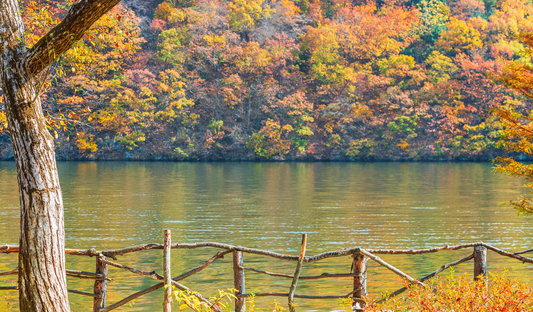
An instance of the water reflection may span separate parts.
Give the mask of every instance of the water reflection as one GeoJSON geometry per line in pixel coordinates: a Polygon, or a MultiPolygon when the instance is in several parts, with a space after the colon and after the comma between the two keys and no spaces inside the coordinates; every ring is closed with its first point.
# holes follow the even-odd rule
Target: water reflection
{"type": "MultiPolygon", "coordinates": [[[[532,248],[531,219],[516,216],[514,211],[500,208],[498,203],[513,198],[521,192],[520,181],[502,175],[492,174],[490,164],[472,163],[208,163],[94,162],[72,163],[59,163],[60,177],[64,193],[67,248],[111,249],[149,242],[162,242],[162,229],[172,229],[174,242],[214,241],[295,254],[299,252],[300,233],[309,233],[308,254],[357,246],[373,248],[423,248],[481,240],[511,251],[532,248]]],[[[14,163],[0,163],[0,244],[18,242],[18,195],[14,163]]],[[[382,257],[410,275],[421,276],[434,270],[446,262],[460,258],[469,250],[427,255],[382,257]]],[[[200,275],[186,280],[185,284],[204,293],[232,286],[230,259],[224,259],[200,275]]],[[[143,279],[111,269],[116,281],[110,284],[110,303],[156,282],[149,279],[143,279]]],[[[273,291],[286,292],[291,281],[246,273],[248,291],[273,291]]],[[[340,294],[350,292],[350,279],[339,279],[332,288],[324,287],[323,281],[307,281],[299,283],[299,294],[340,294]]],[[[215,254],[215,250],[173,253],[175,275],[199,264],[215,254]]],[[[375,293],[387,289],[393,289],[402,281],[372,263],[369,270],[369,288],[375,293]]],[[[161,265],[160,250],[124,256],[120,261],[146,270],[159,269],[161,265]]],[[[323,272],[347,272],[350,267],[350,258],[340,258],[305,267],[304,274],[319,274],[323,272]]],[[[260,269],[292,273],[295,265],[252,256],[245,256],[246,264],[260,269]]],[[[531,276],[531,267],[489,254],[489,266],[496,267],[511,266],[511,276],[531,276]]],[[[128,311],[159,310],[162,292],[137,301],[128,311]]],[[[299,300],[302,310],[325,310],[338,308],[336,301],[308,302],[299,300]]],[[[94,270],[94,260],[68,256],[67,268],[94,270]]],[[[92,300],[71,296],[74,311],[87,310],[92,300]]],[[[0,272],[9,269],[16,261],[16,255],[0,255],[0,272]]],[[[91,291],[91,281],[69,280],[69,288],[91,291]]],[[[2,311],[15,302],[16,294],[10,294],[0,305],[2,311]]],[[[459,270],[471,271],[471,263],[460,265],[459,270]]],[[[14,278],[0,278],[1,285],[10,284],[14,278]]],[[[269,298],[261,302],[268,305],[269,298]]]]}

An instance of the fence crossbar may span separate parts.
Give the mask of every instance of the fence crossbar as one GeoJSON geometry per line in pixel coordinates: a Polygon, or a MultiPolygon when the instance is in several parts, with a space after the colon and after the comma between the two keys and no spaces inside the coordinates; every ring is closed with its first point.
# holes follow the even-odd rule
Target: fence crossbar
{"type": "MultiPolygon", "coordinates": [[[[74,270],[66,269],[66,275],[70,277],[80,278],[83,279],[88,279],[103,280],[114,281],[112,280],[114,279],[105,277],[101,274],[90,272],[74,270]]],[[[15,275],[19,274],[18,273],[18,267],[8,272],[0,272],[0,276],[15,275]]]]}
{"type": "MultiPolygon", "coordinates": [[[[234,265],[234,270],[245,270],[277,277],[293,279],[289,293],[266,292],[260,293],[245,293],[235,294],[239,298],[275,296],[289,298],[289,307],[293,302],[293,298],[312,299],[329,299],[348,298],[359,290],[355,289],[347,295],[332,295],[320,296],[295,294],[297,280],[309,280],[326,278],[355,277],[362,276],[362,273],[324,273],[314,276],[299,276],[302,264],[318,261],[334,257],[351,256],[358,254],[372,260],[403,278],[411,284],[417,284],[424,287],[426,286],[423,282],[449,268],[473,259],[474,253],[461,259],[445,264],[433,272],[417,280],[381,259],[377,254],[422,254],[471,248],[483,247],[500,255],[518,260],[524,263],[533,263],[533,258],[520,255],[526,253],[533,252],[533,249],[512,253],[482,242],[477,242],[459,245],[420,249],[408,249],[400,250],[352,248],[335,251],[325,252],[312,256],[305,256],[305,237],[302,244],[302,251],[299,256],[285,254],[258,249],[213,242],[203,242],[188,244],[171,244],[171,249],[217,248],[222,250],[200,265],[176,277],[171,280],[172,285],[178,289],[197,297],[201,301],[206,303],[214,310],[220,312],[218,307],[197,293],[177,282],[201,271],[217,260],[230,253],[239,252],[270,257],[286,261],[298,261],[296,272],[292,275],[259,270],[254,268],[247,268],[242,264],[234,265]]],[[[95,308],[95,311],[104,312],[113,310],[139,297],[163,287],[164,283],[164,277],[155,271],[149,272],[126,266],[103,258],[105,256],[117,261],[116,256],[146,250],[163,249],[164,244],[151,243],[127,247],[121,249],[98,251],[94,248],[88,249],[65,249],[65,254],[77,256],[100,256],[99,261],[135,274],[152,278],[161,282],[150,287],[135,293],[109,306],[95,308]]],[[[92,279],[99,281],[113,281],[104,274],[73,270],[66,270],[66,276],[77,278],[92,279]]],[[[19,253],[19,246],[12,245],[0,245],[0,253],[19,253]]],[[[105,298],[105,293],[89,293],[76,290],[67,290],[71,293],[98,298],[105,298]]],[[[406,291],[409,286],[399,289],[374,304],[378,304],[406,291]]],[[[18,267],[10,271],[0,272],[0,276],[14,275],[18,274],[18,267]]],[[[0,290],[19,290],[18,286],[0,286],[0,290]]]]}
{"type": "MultiPolygon", "coordinates": [[[[97,298],[101,297],[97,294],[89,293],[76,290],[67,289],[68,292],[71,293],[97,298]]],[[[17,286],[0,286],[0,290],[17,290],[20,288],[17,286]]]]}
{"type": "MultiPolygon", "coordinates": [[[[299,279],[302,280],[308,280],[317,279],[328,278],[345,277],[349,277],[360,276],[363,274],[357,273],[322,273],[321,275],[313,276],[300,276],[299,279]]],[[[252,268],[248,268],[241,266],[239,266],[239,268],[257,273],[278,277],[290,278],[290,279],[294,278],[294,275],[284,274],[260,270],[252,268]]]]}
{"type": "MultiPolygon", "coordinates": [[[[431,253],[448,250],[457,250],[479,246],[483,246],[501,255],[513,258],[528,263],[533,263],[533,258],[518,256],[521,254],[533,251],[533,249],[526,250],[521,252],[511,253],[481,242],[472,243],[453,246],[448,246],[426,249],[401,250],[383,249],[365,249],[372,254],[418,254],[431,253]]],[[[247,253],[269,256],[283,260],[294,261],[298,261],[299,256],[289,255],[257,249],[212,242],[200,242],[202,243],[184,244],[172,244],[171,249],[192,249],[210,247],[228,250],[238,250],[247,253]]],[[[116,260],[115,256],[143,250],[159,249],[163,249],[163,244],[151,243],[127,247],[122,249],[99,251],[92,249],[85,250],[79,249],[65,249],[65,253],[69,255],[90,256],[96,256],[102,254],[116,260]]],[[[313,262],[332,257],[339,257],[349,255],[359,251],[361,248],[351,248],[337,251],[326,252],[312,256],[308,256],[304,257],[304,262],[313,262]]],[[[0,253],[10,253],[19,252],[19,246],[13,245],[2,245],[0,248],[0,253]]]]}
{"type": "Polygon", "coordinates": [[[403,278],[408,280],[409,282],[413,284],[415,283],[419,285],[424,287],[426,285],[421,282],[411,277],[400,270],[391,265],[384,261],[379,257],[374,255],[371,253],[367,251],[362,249],[360,252],[377,263],[403,278]]]}
{"type": "MultiPolygon", "coordinates": [[[[355,290],[345,295],[328,295],[320,296],[310,295],[306,295],[294,294],[294,298],[313,299],[331,299],[348,298],[357,290],[355,290]]],[[[244,298],[253,297],[263,297],[272,296],[285,297],[289,297],[289,293],[287,293],[263,292],[265,293],[251,293],[239,294],[236,296],[244,298]]]]}

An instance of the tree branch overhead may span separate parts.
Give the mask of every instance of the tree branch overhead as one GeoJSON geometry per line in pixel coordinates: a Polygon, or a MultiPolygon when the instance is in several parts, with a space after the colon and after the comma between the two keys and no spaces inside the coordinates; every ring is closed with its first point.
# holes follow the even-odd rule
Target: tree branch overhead
{"type": "Polygon", "coordinates": [[[120,0],[81,0],[73,5],[64,19],[44,36],[28,51],[28,56],[26,62],[29,75],[34,76],[40,73],[58,59],[61,55],[72,47],[74,43],[81,39],[87,30],[103,15],[120,2],[120,0]]]}

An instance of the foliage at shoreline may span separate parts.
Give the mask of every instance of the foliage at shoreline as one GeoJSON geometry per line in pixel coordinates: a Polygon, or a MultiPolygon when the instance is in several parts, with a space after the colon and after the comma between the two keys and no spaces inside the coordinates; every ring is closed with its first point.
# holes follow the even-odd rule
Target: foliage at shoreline
{"type": "MultiPolygon", "coordinates": [[[[283,0],[181,1],[169,0],[147,9],[150,24],[142,29],[138,16],[127,5],[120,5],[98,22],[90,33],[52,69],[43,96],[44,109],[49,117],[49,129],[56,138],[58,159],[282,160],[405,160],[486,159],[505,153],[496,146],[502,126],[489,111],[502,105],[512,105],[519,113],[529,114],[528,98],[492,81],[511,60],[526,60],[520,55],[525,45],[517,37],[520,31],[533,31],[533,6],[528,0],[426,0],[360,1],[283,0]]],[[[29,43],[34,42],[64,15],[70,4],[62,0],[21,1],[29,43]]],[[[0,158],[10,158],[9,134],[5,131],[0,136],[0,158]]],[[[8,125],[0,102],[0,130],[8,125]]]]}
{"type": "Polygon", "coordinates": [[[411,286],[406,295],[391,299],[382,304],[370,305],[365,311],[373,312],[392,311],[475,311],[531,311],[533,307],[533,293],[531,284],[508,278],[504,274],[497,274],[489,273],[487,278],[481,278],[474,282],[468,274],[456,276],[453,272],[449,277],[433,279],[426,287],[411,286]]]}

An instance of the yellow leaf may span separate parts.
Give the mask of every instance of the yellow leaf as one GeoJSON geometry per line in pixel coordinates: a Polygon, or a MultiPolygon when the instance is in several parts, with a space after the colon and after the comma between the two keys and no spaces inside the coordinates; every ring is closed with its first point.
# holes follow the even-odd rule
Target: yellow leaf
{"type": "Polygon", "coordinates": [[[187,308],[189,307],[185,304],[181,304],[183,305],[180,305],[179,310],[182,311],[187,308]]]}

